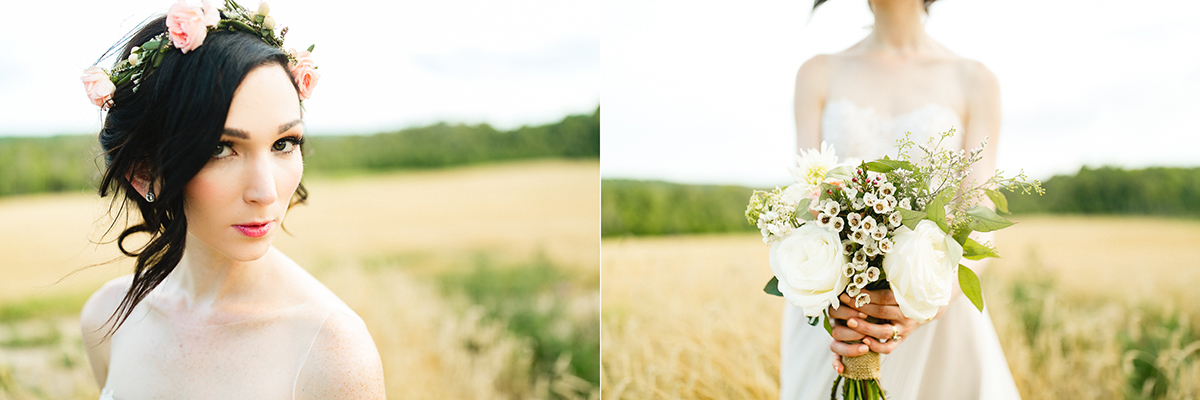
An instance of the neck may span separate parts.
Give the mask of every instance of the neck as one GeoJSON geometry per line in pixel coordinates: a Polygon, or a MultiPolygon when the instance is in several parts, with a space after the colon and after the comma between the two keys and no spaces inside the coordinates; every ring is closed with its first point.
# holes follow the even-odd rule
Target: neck
{"type": "Polygon", "coordinates": [[[187,239],[183,256],[180,262],[163,284],[183,296],[184,303],[188,309],[207,309],[220,302],[243,299],[254,293],[253,285],[265,271],[268,261],[276,250],[272,247],[261,259],[244,262],[234,260],[210,247],[189,233],[187,239]]]}
{"type": "Polygon", "coordinates": [[[867,40],[873,50],[898,55],[912,55],[927,50],[930,41],[924,29],[921,17],[925,13],[922,0],[899,1],[877,1],[873,0],[870,2],[874,16],[874,28],[867,40]]]}

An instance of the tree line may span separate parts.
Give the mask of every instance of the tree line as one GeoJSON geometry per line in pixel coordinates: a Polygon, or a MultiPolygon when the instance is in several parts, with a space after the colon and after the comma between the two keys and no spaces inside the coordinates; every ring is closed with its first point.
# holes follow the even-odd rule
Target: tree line
{"type": "MultiPolygon", "coordinates": [[[[1179,168],[1159,167],[1131,170],[1113,167],[1090,168],[1084,166],[1076,174],[1055,176],[1042,183],[1047,193],[1043,196],[1006,193],[1013,214],[1034,214],[1038,213],[1071,214],[1148,215],[1189,218],[1200,218],[1200,168],[1179,168]]],[[[757,231],[745,219],[744,212],[753,188],[738,186],[692,185],[653,181],[617,180],[602,180],[602,236],[757,231]]]]}
{"type": "MultiPolygon", "coordinates": [[[[533,126],[524,126],[510,130],[498,130],[487,124],[472,125],[443,123],[369,135],[324,136],[308,135],[304,149],[306,174],[345,174],[402,169],[419,169],[533,158],[598,158],[600,154],[600,111],[598,106],[592,114],[570,115],[555,123],[533,126]]],[[[103,161],[95,135],[64,135],[51,137],[0,137],[0,196],[43,192],[92,191],[103,168],[103,161]]]]}

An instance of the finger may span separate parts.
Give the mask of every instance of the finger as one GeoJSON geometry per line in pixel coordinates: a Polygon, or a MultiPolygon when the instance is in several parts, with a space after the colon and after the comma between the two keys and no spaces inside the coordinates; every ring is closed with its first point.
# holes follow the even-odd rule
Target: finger
{"type": "Polygon", "coordinates": [[[870,297],[870,303],[880,305],[897,305],[894,294],[891,289],[882,289],[878,290],[862,290],[862,293],[867,293],[870,297]]]}
{"type": "Polygon", "coordinates": [[[881,343],[879,340],[869,337],[863,339],[863,341],[870,350],[882,354],[890,354],[900,342],[899,340],[890,340],[885,343],[881,343]]]}
{"type": "Polygon", "coordinates": [[[857,310],[847,306],[843,305],[834,310],[831,305],[828,311],[830,317],[843,320],[856,317],[861,318],[865,318],[866,315],[857,310]]]}
{"type": "Polygon", "coordinates": [[[900,310],[899,306],[893,305],[886,305],[868,304],[859,308],[858,311],[860,312],[876,318],[897,321],[902,321],[907,319],[900,310]]]}
{"type": "Polygon", "coordinates": [[[835,339],[841,341],[860,341],[864,336],[864,334],[845,326],[834,326],[831,335],[835,339]]]}
{"type": "Polygon", "coordinates": [[[860,356],[867,353],[869,350],[869,346],[862,343],[847,343],[835,340],[831,344],[831,350],[836,354],[847,357],[853,357],[860,356]]]}
{"type": "Polygon", "coordinates": [[[833,365],[835,371],[840,374],[844,371],[844,366],[841,362],[841,356],[836,354],[834,354],[833,365]]]}
{"type": "Polygon", "coordinates": [[[839,297],[840,302],[842,303],[841,307],[846,307],[855,310],[857,309],[853,307],[854,299],[847,294],[843,293],[839,297]]]}
{"type": "Polygon", "coordinates": [[[865,320],[855,319],[849,319],[846,324],[847,328],[863,335],[881,339],[886,339],[892,337],[894,332],[891,324],[877,324],[866,322],[865,320]]]}

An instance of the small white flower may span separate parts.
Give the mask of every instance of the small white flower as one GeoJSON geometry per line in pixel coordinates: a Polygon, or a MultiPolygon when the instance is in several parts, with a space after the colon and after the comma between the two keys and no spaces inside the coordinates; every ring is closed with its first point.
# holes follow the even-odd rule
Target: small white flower
{"type": "Polygon", "coordinates": [[[878,200],[877,196],[873,193],[869,192],[864,195],[863,199],[866,205],[869,206],[873,206],[878,200]]]}
{"type": "Polygon", "coordinates": [[[880,187],[880,194],[886,197],[894,196],[895,191],[895,186],[890,183],[886,183],[880,187]]]}
{"type": "Polygon", "coordinates": [[[818,215],[816,220],[818,226],[823,228],[827,228],[827,229],[832,227],[833,219],[834,217],[831,215],[826,213],[822,213],[818,215]]]}
{"type": "Polygon", "coordinates": [[[870,296],[866,293],[861,293],[855,297],[855,308],[859,308],[869,303],[870,301],[870,296]]]}
{"type": "Polygon", "coordinates": [[[862,218],[860,214],[851,212],[847,216],[847,221],[852,230],[856,230],[861,226],[862,218]]]}
{"type": "Polygon", "coordinates": [[[779,217],[779,214],[775,211],[767,211],[760,216],[768,221],[773,221],[779,217]]]}
{"type": "Polygon", "coordinates": [[[871,233],[870,237],[876,241],[880,241],[886,238],[886,230],[876,230],[871,233]]]}
{"type": "Polygon", "coordinates": [[[843,254],[848,256],[852,255],[855,251],[854,247],[855,243],[852,240],[846,239],[842,241],[843,249],[843,254]]]}
{"type": "Polygon", "coordinates": [[[826,212],[833,215],[838,215],[841,211],[841,205],[836,201],[830,200],[829,204],[826,212]]]}
{"type": "Polygon", "coordinates": [[[835,218],[834,218],[831,224],[832,229],[836,232],[840,232],[843,230],[844,226],[844,222],[842,218],[841,217],[837,217],[835,218]]]}
{"type": "Polygon", "coordinates": [[[888,238],[884,238],[878,242],[877,246],[880,252],[884,254],[890,253],[894,245],[892,239],[888,238]]]}
{"type": "Polygon", "coordinates": [[[857,197],[858,193],[858,191],[852,188],[848,187],[847,187],[843,189],[843,191],[847,197],[852,199],[857,197]]]}
{"type": "Polygon", "coordinates": [[[843,266],[843,270],[842,272],[844,277],[848,278],[852,278],[855,275],[856,271],[853,266],[852,264],[846,264],[843,266]]]}
{"type": "Polygon", "coordinates": [[[884,199],[887,203],[889,207],[893,209],[899,204],[895,197],[890,195],[884,198],[884,199]]]}
{"type": "Polygon", "coordinates": [[[866,273],[859,273],[853,277],[852,282],[855,285],[859,287],[865,287],[869,282],[868,278],[866,273]]]}
{"type": "Polygon", "coordinates": [[[852,258],[852,263],[856,264],[867,265],[867,256],[864,249],[859,249],[853,253],[852,258]]]}
{"type": "Polygon", "coordinates": [[[852,297],[857,296],[860,294],[860,287],[852,283],[847,286],[846,293],[850,296],[852,297]]]}
{"type": "Polygon", "coordinates": [[[902,216],[899,212],[895,212],[890,214],[888,218],[889,222],[893,228],[897,228],[902,225],[903,220],[902,216]]]}
{"type": "Polygon", "coordinates": [[[868,233],[874,231],[877,224],[873,216],[868,216],[863,219],[860,225],[862,229],[867,231],[868,233]]]}
{"type": "Polygon", "coordinates": [[[864,200],[861,198],[856,198],[852,200],[851,205],[853,210],[861,210],[865,208],[866,208],[866,204],[864,200]]]}
{"type": "Polygon", "coordinates": [[[909,198],[905,198],[899,201],[898,207],[901,208],[910,210],[912,209],[911,204],[911,202],[909,198]]]}
{"type": "Polygon", "coordinates": [[[892,207],[889,206],[887,201],[883,200],[878,200],[873,204],[872,209],[876,214],[884,214],[892,211],[892,207]]]}
{"type": "Polygon", "coordinates": [[[865,252],[868,257],[873,257],[880,254],[877,243],[872,241],[865,245],[864,248],[865,252]]]}
{"type": "Polygon", "coordinates": [[[867,277],[870,282],[874,282],[878,280],[880,276],[880,272],[879,268],[875,267],[868,267],[865,273],[867,277]]]}
{"type": "Polygon", "coordinates": [[[868,233],[864,230],[857,230],[852,232],[849,236],[850,240],[854,241],[856,243],[861,244],[865,244],[869,238],[868,233]]]}

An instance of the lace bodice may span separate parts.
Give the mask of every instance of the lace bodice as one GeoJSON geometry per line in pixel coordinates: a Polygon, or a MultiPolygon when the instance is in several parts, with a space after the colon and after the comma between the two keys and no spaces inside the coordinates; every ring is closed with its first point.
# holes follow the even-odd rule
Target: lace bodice
{"type": "MultiPolygon", "coordinates": [[[[959,130],[955,135],[941,144],[943,149],[962,149],[962,122],[957,113],[950,108],[932,103],[905,113],[893,116],[882,115],[872,108],[863,108],[848,100],[840,99],[827,102],[822,115],[821,124],[822,140],[833,144],[839,158],[851,158],[861,160],[871,160],[887,155],[894,158],[896,154],[896,141],[904,137],[905,132],[912,132],[911,140],[918,145],[924,145],[932,137],[951,128],[959,130]]],[[[914,157],[920,154],[909,153],[914,157]]]]}

